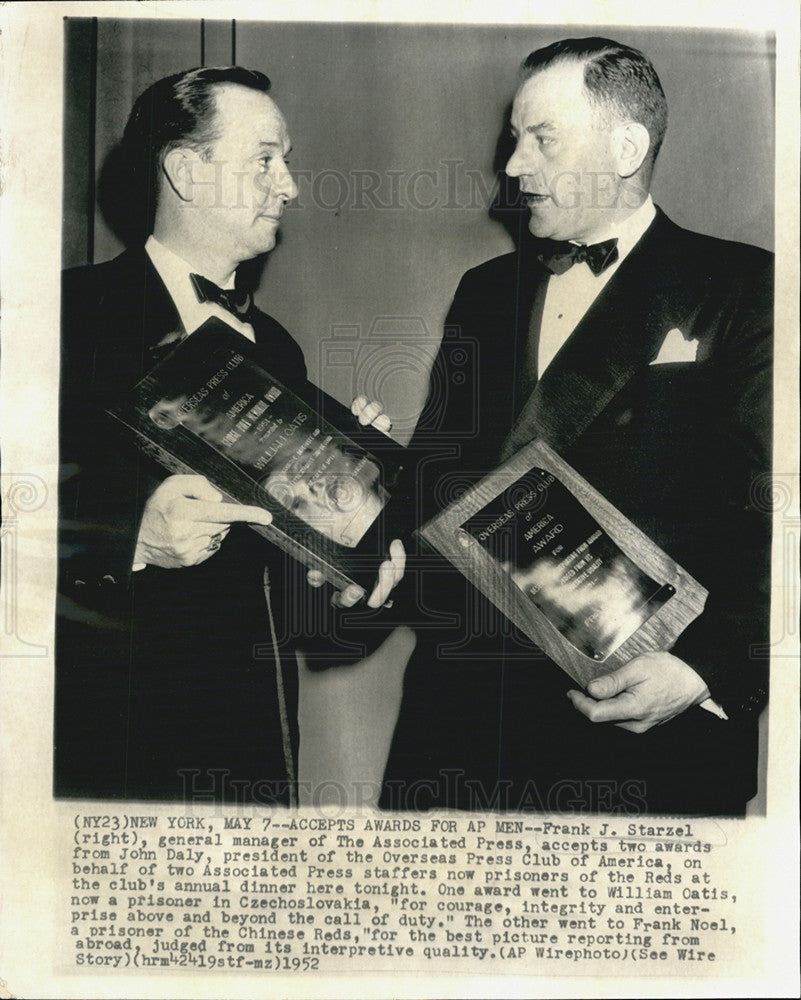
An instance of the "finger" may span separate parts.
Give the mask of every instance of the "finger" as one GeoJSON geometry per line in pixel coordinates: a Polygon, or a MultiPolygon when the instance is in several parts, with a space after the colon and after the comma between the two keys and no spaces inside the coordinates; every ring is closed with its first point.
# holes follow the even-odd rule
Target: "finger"
{"type": "Polygon", "coordinates": [[[340,607],[347,608],[351,607],[364,597],[365,591],[357,585],[353,584],[347,587],[342,591],[334,592],[331,603],[336,607],[340,607]]]}
{"type": "Polygon", "coordinates": [[[390,544],[389,552],[393,568],[393,578],[392,587],[396,586],[404,576],[406,564],[406,556],[405,549],[402,542],[398,539],[394,539],[390,544]]]}
{"type": "Polygon", "coordinates": [[[207,546],[212,549],[218,548],[222,542],[227,536],[230,530],[230,526],[221,527],[217,525],[208,525],[209,530],[207,546]],[[221,530],[213,531],[214,527],[217,527],[221,530]]]}
{"type": "Polygon", "coordinates": [[[389,434],[392,428],[392,423],[388,416],[384,413],[380,413],[373,421],[373,427],[382,433],[389,434]]]}
{"type": "Polygon", "coordinates": [[[400,540],[396,539],[390,543],[390,559],[386,560],[380,565],[378,573],[378,581],[367,602],[369,607],[377,608],[385,604],[392,590],[401,580],[405,572],[406,556],[403,544],[400,540]]]}
{"type": "Polygon", "coordinates": [[[358,420],[361,425],[368,425],[374,422],[378,415],[382,413],[383,407],[379,401],[372,401],[365,406],[358,415],[358,420]]]}
{"type": "Polygon", "coordinates": [[[579,691],[573,690],[567,693],[574,707],[591,721],[595,723],[606,722],[640,721],[641,712],[636,700],[630,691],[625,691],[614,698],[603,701],[597,701],[579,691]]]}
{"type": "Polygon", "coordinates": [[[219,551],[219,546],[212,548],[205,547],[193,560],[186,563],[186,565],[198,565],[213,557],[219,551]]]}
{"type": "Polygon", "coordinates": [[[307,574],[307,583],[314,588],[319,588],[324,584],[325,578],[321,572],[317,570],[310,570],[307,574]]]}
{"type": "Polygon", "coordinates": [[[378,572],[378,581],[367,602],[368,606],[372,608],[377,608],[383,605],[386,601],[395,583],[394,576],[394,568],[391,560],[386,560],[380,566],[378,572]]]}
{"type": "Polygon", "coordinates": [[[215,540],[218,536],[206,536],[196,540],[192,546],[184,551],[179,558],[182,566],[195,566],[202,563],[216,554],[220,547],[220,542],[215,540]]]}
{"type": "Polygon", "coordinates": [[[592,679],[587,686],[587,691],[593,698],[602,700],[615,697],[641,679],[639,671],[631,665],[631,661],[611,673],[592,679]]]}
{"type": "Polygon", "coordinates": [[[203,501],[196,501],[192,509],[192,520],[213,524],[224,524],[229,525],[236,522],[243,522],[269,525],[273,519],[271,513],[264,508],[220,501],[215,503],[203,501]]]}
{"type": "Polygon", "coordinates": [[[360,395],[355,397],[351,404],[351,411],[357,418],[367,404],[366,396],[360,395]]]}

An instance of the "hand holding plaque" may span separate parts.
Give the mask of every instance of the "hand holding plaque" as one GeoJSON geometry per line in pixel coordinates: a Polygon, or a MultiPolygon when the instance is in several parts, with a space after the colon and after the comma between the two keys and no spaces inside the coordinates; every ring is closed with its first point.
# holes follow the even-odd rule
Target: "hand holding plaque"
{"type": "Polygon", "coordinates": [[[143,568],[147,565],[174,568],[196,565],[211,557],[219,548],[233,522],[241,521],[266,525],[271,522],[271,514],[262,508],[224,502],[220,493],[201,475],[173,475],[164,480],[149,498],[145,505],[139,529],[134,558],[134,568],[143,568]]]}
{"type": "MultiPolygon", "coordinates": [[[[140,447],[173,473],[205,477],[222,496],[222,500],[269,512],[273,521],[250,526],[340,588],[357,585],[364,591],[371,590],[380,567],[378,593],[382,597],[388,580],[397,576],[397,545],[386,561],[391,535],[385,512],[393,489],[398,489],[404,462],[403,448],[370,426],[355,427],[346,434],[337,428],[356,423],[349,409],[310,386],[305,399],[279,382],[253,358],[253,344],[222,322],[213,318],[164,358],[109,413],[132,431],[140,447]]],[[[362,423],[371,422],[371,413],[359,412],[362,423]]]]}
{"type": "Polygon", "coordinates": [[[521,630],[583,687],[593,678],[611,672],[642,652],[669,649],[683,630],[703,609],[707,591],[588,484],[583,478],[542,441],[534,441],[420,529],[419,534],[450,561],[521,630]]]}
{"type": "Polygon", "coordinates": [[[594,723],[613,724],[632,733],[642,733],[677,716],[691,706],[699,704],[720,717],[727,718],[721,709],[712,702],[706,683],[695,670],[682,660],[666,651],[649,651],[636,656],[611,673],[592,679],[588,684],[586,694],[578,690],[568,691],[567,695],[574,707],[594,723]]]}

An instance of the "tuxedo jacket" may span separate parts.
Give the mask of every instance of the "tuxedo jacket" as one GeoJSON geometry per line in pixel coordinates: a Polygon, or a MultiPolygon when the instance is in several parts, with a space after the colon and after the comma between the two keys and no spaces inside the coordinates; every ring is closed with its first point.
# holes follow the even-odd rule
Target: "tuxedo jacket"
{"type": "Polygon", "coordinates": [[[756,719],[767,693],[770,524],[765,495],[770,470],[772,259],[765,251],[684,231],[658,211],[654,222],[619,267],[526,399],[521,396],[521,369],[533,303],[550,276],[525,240],[517,251],[489,261],[463,276],[447,319],[442,348],[432,374],[432,389],[412,445],[431,454],[419,477],[421,510],[426,518],[535,437],[543,438],[598,490],[709,590],[706,608],[671,649],[701,675],[730,720],[724,721],[697,707],[641,736],[587,721],[564,697],[572,681],[443,566],[421,573],[417,602],[440,624],[419,630],[388,776],[397,791],[424,774],[433,783],[432,804],[477,806],[480,798],[511,807],[605,808],[657,811],[737,812],[755,791],[756,719]],[[667,339],[684,347],[679,360],[662,361],[667,339]]]}
{"type": "MultiPolygon", "coordinates": [[[[217,553],[194,568],[131,570],[144,503],[168,473],[136,448],[132,439],[104,411],[146,374],[154,363],[153,346],[181,326],[175,306],[144,249],[127,251],[111,262],[65,272],[62,300],[61,450],[59,603],[57,642],[55,785],[59,795],[225,799],[268,802],[285,800],[287,788],[279,721],[274,657],[267,614],[263,572],[267,566],[290,715],[294,719],[295,642],[333,662],[358,659],[362,652],[358,642],[333,650],[330,594],[307,587],[304,569],[244,525],[235,524],[217,553]]],[[[303,353],[282,325],[256,309],[250,317],[256,338],[255,359],[292,390],[308,390],[303,353]]]]}

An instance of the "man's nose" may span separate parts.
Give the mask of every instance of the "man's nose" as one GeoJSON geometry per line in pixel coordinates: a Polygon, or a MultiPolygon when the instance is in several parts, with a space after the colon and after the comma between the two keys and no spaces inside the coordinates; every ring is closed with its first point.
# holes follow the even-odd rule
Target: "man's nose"
{"type": "Polygon", "coordinates": [[[531,150],[523,142],[518,142],[512,155],[509,159],[505,167],[505,171],[508,176],[516,178],[536,174],[539,169],[531,150]]]}
{"type": "Polygon", "coordinates": [[[273,183],[273,192],[276,196],[283,197],[286,201],[290,201],[296,198],[298,194],[298,188],[290,172],[285,163],[281,163],[281,165],[277,166],[273,183]]]}

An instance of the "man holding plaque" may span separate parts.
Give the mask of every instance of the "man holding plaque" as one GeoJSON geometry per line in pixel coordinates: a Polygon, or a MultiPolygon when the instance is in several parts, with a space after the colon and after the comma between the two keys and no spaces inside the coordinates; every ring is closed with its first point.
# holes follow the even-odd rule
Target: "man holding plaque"
{"type": "MultiPolygon", "coordinates": [[[[558,667],[445,570],[430,570],[422,576],[420,599],[431,611],[451,613],[454,629],[422,631],[410,666],[384,797],[388,805],[739,814],[756,791],[757,720],[766,696],[770,517],[758,504],[759,481],[770,471],[772,260],[766,251],[689,232],[674,225],[650,200],[650,182],[667,123],[667,104],[657,74],[644,54],[604,38],[563,40],[529,55],[511,112],[511,148],[505,171],[518,185],[528,218],[516,252],[487,262],[464,275],[445,324],[478,344],[480,386],[477,401],[448,378],[446,354],[437,361],[440,383],[450,388],[417,431],[417,442],[458,443],[457,456],[432,462],[421,479],[423,515],[431,518],[453,490],[482,478],[535,439],[542,439],[628,519],[709,591],[705,609],[669,650],[642,653],[580,691],[558,667]]],[[[542,590],[533,576],[519,585],[542,590]]]]}
{"type": "MultiPolygon", "coordinates": [[[[221,492],[201,475],[167,475],[116,428],[107,413],[154,365],[211,318],[254,343],[253,358],[289,390],[307,387],[302,350],[279,323],[258,309],[236,278],[239,265],[273,249],[284,206],[298,193],[286,163],[290,147],[286,123],[268,93],[271,81],[261,73],[231,67],[192,70],[158,81],[136,100],[121,147],[145,215],[147,241],[107,263],[66,272],[63,291],[62,328],[60,603],[58,616],[55,785],[59,795],[284,802],[291,779],[292,701],[273,665],[286,604],[293,604],[303,647],[326,642],[333,610],[305,584],[303,570],[245,528],[243,522],[268,526],[272,517],[266,509],[224,502],[221,492]]],[[[368,604],[380,608],[403,571],[403,547],[394,541],[368,604]]],[[[378,407],[361,399],[354,409],[361,423],[389,429],[378,407]]],[[[352,606],[364,593],[353,586],[337,596],[337,605],[352,606]]],[[[290,688],[294,661],[289,643],[287,679],[290,688]]],[[[331,644],[331,662],[349,658],[331,644]]]]}

